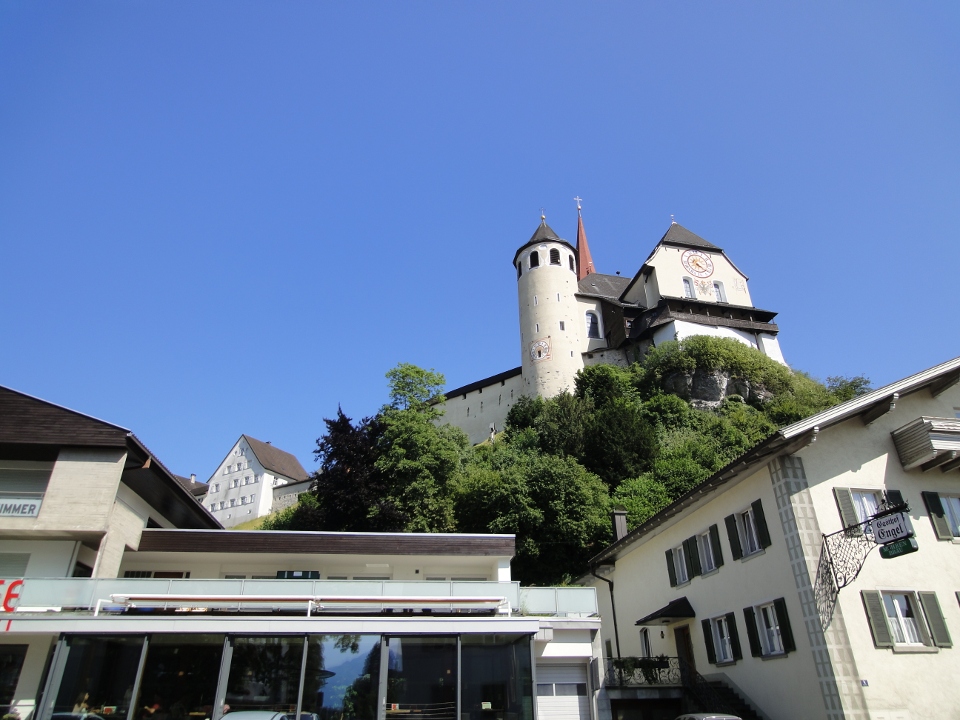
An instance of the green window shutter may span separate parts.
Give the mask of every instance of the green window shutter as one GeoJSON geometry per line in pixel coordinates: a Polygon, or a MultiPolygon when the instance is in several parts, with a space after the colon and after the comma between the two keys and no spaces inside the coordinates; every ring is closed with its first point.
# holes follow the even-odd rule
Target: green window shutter
{"type": "Polygon", "coordinates": [[[725,522],[733,560],[738,560],[742,558],[742,550],[739,537],[735,515],[730,515],[725,518],[725,522]]]}
{"type": "Polygon", "coordinates": [[[731,646],[734,660],[742,660],[742,652],[734,613],[729,613],[725,616],[729,627],[731,646]]]}
{"type": "Polygon", "coordinates": [[[785,652],[791,652],[796,650],[795,642],[790,623],[784,598],[779,598],[774,601],[774,607],[780,631],[783,647],[785,652]]]}
{"type": "Polygon", "coordinates": [[[760,657],[762,653],[756,621],[755,611],[753,607],[748,607],[743,609],[747,634],[752,657],[760,657]]]}
{"type": "Polygon", "coordinates": [[[833,490],[842,521],[843,528],[850,528],[857,526],[855,530],[847,531],[851,534],[861,534],[861,529],[859,523],[850,489],[836,486],[833,490]]]}
{"type": "Polygon", "coordinates": [[[876,647],[881,648],[893,647],[893,641],[887,621],[880,593],[875,591],[861,591],[862,600],[876,647]]]}
{"type": "Polygon", "coordinates": [[[717,659],[712,634],[712,629],[710,620],[704,619],[702,621],[702,625],[708,662],[712,664],[717,664],[717,659]]]}
{"type": "Polygon", "coordinates": [[[718,527],[717,525],[711,525],[709,531],[710,540],[713,553],[714,563],[717,568],[723,565],[723,558],[718,527]]]}
{"type": "Polygon", "coordinates": [[[667,550],[665,554],[668,571],[670,586],[674,588],[677,584],[677,579],[673,559],[673,550],[667,550]]]}
{"type": "Polygon", "coordinates": [[[772,544],[770,535],[765,518],[764,512],[762,506],[761,500],[757,499],[751,506],[753,510],[759,542],[762,548],[767,548],[772,544]]]}
{"type": "Polygon", "coordinates": [[[927,620],[933,644],[938,647],[947,648],[952,647],[952,640],[947,627],[935,592],[918,592],[918,596],[927,620]]]}
{"type": "Polygon", "coordinates": [[[953,535],[945,514],[943,507],[938,494],[934,492],[925,492],[921,493],[929,514],[936,535],[939,540],[953,540],[953,535]]]}
{"type": "Polygon", "coordinates": [[[701,575],[702,571],[698,545],[696,537],[690,537],[684,543],[686,552],[688,568],[688,577],[692,577],[701,575]]]}
{"type": "Polygon", "coordinates": [[[886,490],[884,494],[886,501],[893,505],[900,505],[904,503],[904,499],[902,495],[901,491],[892,489],[886,490]]]}

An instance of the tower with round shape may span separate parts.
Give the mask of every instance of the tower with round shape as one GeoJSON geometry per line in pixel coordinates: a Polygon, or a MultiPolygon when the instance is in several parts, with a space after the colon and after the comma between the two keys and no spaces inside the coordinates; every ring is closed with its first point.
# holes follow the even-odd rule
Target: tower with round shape
{"type": "Polygon", "coordinates": [[[573,391],[573,378],[583,366],[582,351],[584,329],[580,320],[576,295],[578,288],[576,249],[567,241],[558,236],[541,216],[541,223],[531,238],[517,250],[513,263],[517,274],[521,344],[523,391],[528,396],[554,397],[565,389],[573,391]]]}

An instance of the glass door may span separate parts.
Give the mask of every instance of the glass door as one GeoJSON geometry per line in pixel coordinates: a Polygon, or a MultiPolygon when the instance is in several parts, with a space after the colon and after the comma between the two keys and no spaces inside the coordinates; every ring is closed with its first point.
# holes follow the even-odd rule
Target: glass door
{"type": "Polygon", "coordinates": [[[385,638],[383,643],[381,665],[381,720],[457,720],[459,673],[459,647],[457,637],[438,637],[411,636],[385,638]]]}

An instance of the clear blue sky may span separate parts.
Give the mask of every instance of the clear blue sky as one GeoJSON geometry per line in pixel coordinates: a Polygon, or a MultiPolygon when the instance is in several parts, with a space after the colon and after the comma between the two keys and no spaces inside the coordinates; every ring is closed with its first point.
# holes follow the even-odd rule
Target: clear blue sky
{"type": "Polygon", "coordinates": [[[960,4],[875,2],[491,3],[5,2],[0,3],[0,383],[131,428],[175,472],[207,478],[241,432],[274,442],[314,468],[310,451],[339,402],[351,417],[373,413],[386,397],[385,371],[403,360],[438,369],[454,387],[520,364],[513,253],[534,232],[542,205],[554,230],[575,238],[575,195],[580,195],[594,259],[600,272],[633,274],[676,214],[678,222],[719,246],[749,275],[755,304],[779,312],[782,348],[789,363],[816,376],[865,374],[881,385],[960,354],[957,313],[960,294],[960,4]]]}

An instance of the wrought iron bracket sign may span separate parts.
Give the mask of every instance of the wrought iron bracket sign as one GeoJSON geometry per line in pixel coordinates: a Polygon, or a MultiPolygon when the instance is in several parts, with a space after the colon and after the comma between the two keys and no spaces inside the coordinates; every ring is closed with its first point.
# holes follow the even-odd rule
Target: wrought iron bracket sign
{"type": "Polygon", "coordinates": [[[814,592],[822,626],[825,630],[830,624],[839,591],[856,580],[870,552],[876,547],[913,537],[913,532],[906,515],[909,511],[909,505],[902,502],[894,504],[886,501],[880,505],[878,512],[865,521],[822,536],[823,540],[815,583],[814,592]]]}

